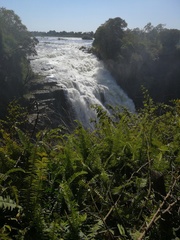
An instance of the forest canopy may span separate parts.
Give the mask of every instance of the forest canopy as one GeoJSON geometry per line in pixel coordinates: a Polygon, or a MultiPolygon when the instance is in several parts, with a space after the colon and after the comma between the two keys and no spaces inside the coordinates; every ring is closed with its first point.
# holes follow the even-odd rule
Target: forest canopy
{"type": "Polygon", "coordinates": [[[110,19],[100,26],[96,31],[94,37],[95,39],[93,43],[94,51],[100,59],[101,59],[105,62],[107,67],[111,72],[119,84],[128,94],[134,101],[137,107],[142,106],[142,86],[148,89],[151,96],[157,102],[166,102],[180,97],[180,30],[174,29],[166,29],[162,23],[154,27],[150,22],[142,29],[136,28],[131,30],[127,28],[127,23],[120,18],[113,18],[115,19],[110,19]]]}

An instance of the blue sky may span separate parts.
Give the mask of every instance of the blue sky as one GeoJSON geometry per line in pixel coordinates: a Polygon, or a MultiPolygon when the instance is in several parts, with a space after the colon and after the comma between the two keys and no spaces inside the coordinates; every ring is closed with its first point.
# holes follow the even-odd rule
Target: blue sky
{"type": "Polygon", "coordinates": [[[130,29],[138,27],[143,28],[149,21],[155,26],[159,24],[159,23],[166,24],[166,28],[173,28],[180,29],[180,0],[87,0],[89,1],[81,0],[0,0],[0,7],[4,7],[13,10],[21,19],[23,24],[31,31],[47,31],[51,30],[60,31],[80,31],[84,32],[91,31],[95,31],[102,24],[110,18],[120,17],[126,21],[130,29]]]}

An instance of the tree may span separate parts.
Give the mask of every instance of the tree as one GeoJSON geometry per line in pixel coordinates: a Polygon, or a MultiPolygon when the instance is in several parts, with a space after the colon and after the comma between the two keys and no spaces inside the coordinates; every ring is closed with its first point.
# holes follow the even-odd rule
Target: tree
{"type": "Polygon", "coordinates": [[[20,51],[22,56],[26,56],[30,54],[34,54],[35,52],[35,48],[36,40],[33,38],[31,38],[31,34],[28,31],[25,25],[23,25],[18,15],[15,14],[14,11],[5,9],[6,8],[0,8],[0,28],[4,37],[4,46],[5,50],[10,52],[12,54],[18,51],[20,51]]]}
{"type": "Polygon", "coordinates": [[[25,25],[23,25],[19,17],[12,10],[8,10],[4,8],[0,8],[0,83],[1,87],[0,91],[1,99],[1,105],[2,103],[1,109],[11,100],[15,97],[19,97],[23,94],[25,82],[29,76],[30,65],[27,56],[32,54],[36,54],[35,47],[37,40],[31,36],[27,29],[25,25]]]}
{"type": "Polygon", "coordinates": [[[180,31],[176,29],[166,29],[160,32],[160,38],[162,43],[163,49],[163,50],[167,52],[165,53],[171,54],[177,51],[179,46],[180,46],[180,31]]]}
{"type": "Polygon", "coordinates": [[[146,24],[144,28],[144,31],[148,33],[148,32],[152,31],[153,27],[151,23],[150,22],[146,24]]]}
{"type": "Polygon", "coordinates": [[[121,48],[123,35],[124,35],[124,28],[128,27],[127,26],[127,23],[122,19],[118,17],[116,17],[118,18],[110,19],[107,21],[97,29],[94,36],[95,40],[94,39],[93,45],[99,55],[104,59],[116,59],[121,48]]]}

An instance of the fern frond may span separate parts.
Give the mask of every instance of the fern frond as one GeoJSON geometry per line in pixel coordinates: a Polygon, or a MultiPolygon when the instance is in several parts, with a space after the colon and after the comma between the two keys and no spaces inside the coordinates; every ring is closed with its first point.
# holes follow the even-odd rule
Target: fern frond
{"type": "Polygon", "coordinates": [[[4,182],[8,177],[8,175],[3,173],[0,173],[0,184],[3,180],[4,182]]]}
{"type": "Polygon", "coordinates": [[[29,137],[22,131],[18,128],[16,126],[15,130],[16,128],[16,131],[18,134],[19,139],[21,143],[24,147],[24,148],[28,148],[30,141],[29,142],[29,137]]]}
{"type": "Polygon", "coordinates": [[[11,211],[17,208],[20,210],[22,210],[22,207],[21,206],[16,204],[16,202],[9,198],[11,197],[7,196],[8,197],[4,198],[1,196],[0,197],[0,208],[5,209],[11,210],[11,211]]]}
{"type": "Polygon", "coordinates": [[[4,225],[0,230],[0,239],[3,240],[12,240],[11,236],[10,238],[9,235],[10,230],[11,232],[11,227],[8,225],[4,225]]]}
{"type": "Polygon", "coordinates": [[[25,169],[24,171],[23,169],[18,167],[19,168],[13,168],[7,171],[6,174],[7,176],[12,173],[21,172],[25,173],[25,169]]]}
{"type": "Polygon", "coordinates": [[[79,171],[81,172],[77,172],[72,175],[68,180],[68,184],[70,184],[78,177],[82,175],[84,175],[89,174],[85,171],[79,171]]]}
{"type": "Polygon", "coordinates": [[[104,226],[103,227],[103,222],[100,218],[91,228],[90,232],[87,236],[87,239],[96,239],[96,238],[100,231],[102,231],[102,230],[104,226]]]}

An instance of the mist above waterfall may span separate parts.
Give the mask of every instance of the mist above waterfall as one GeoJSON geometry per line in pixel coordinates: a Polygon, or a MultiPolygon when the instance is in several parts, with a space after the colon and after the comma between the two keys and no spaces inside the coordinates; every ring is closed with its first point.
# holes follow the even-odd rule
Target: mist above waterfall
{"type": "Polygon", "coordinates": [[[37,46],[37,55],[30,61],[34,72],[43,75],[47,81],[56,82],[58,87],[65,90],[68,99],[74,111],[77,120],[79,120],[85,127],[89,127],[89,121],[91,118],[95,118],[95,113],[91,106],[96,104],[101,106],[108,111],[107,107],[108,105],[122,107],[120,106],[126,107],[133,112],[136,110],[133,102],[117,84],[109,72],[104,66],[102,62],[97,59],[94,55],[80,49],[82,46],[91,47],[92,41],[88,40],[82,40],[79,38],[66,38],[60,39],[53,37],[38,37],[39,43],[37,46]]]}

